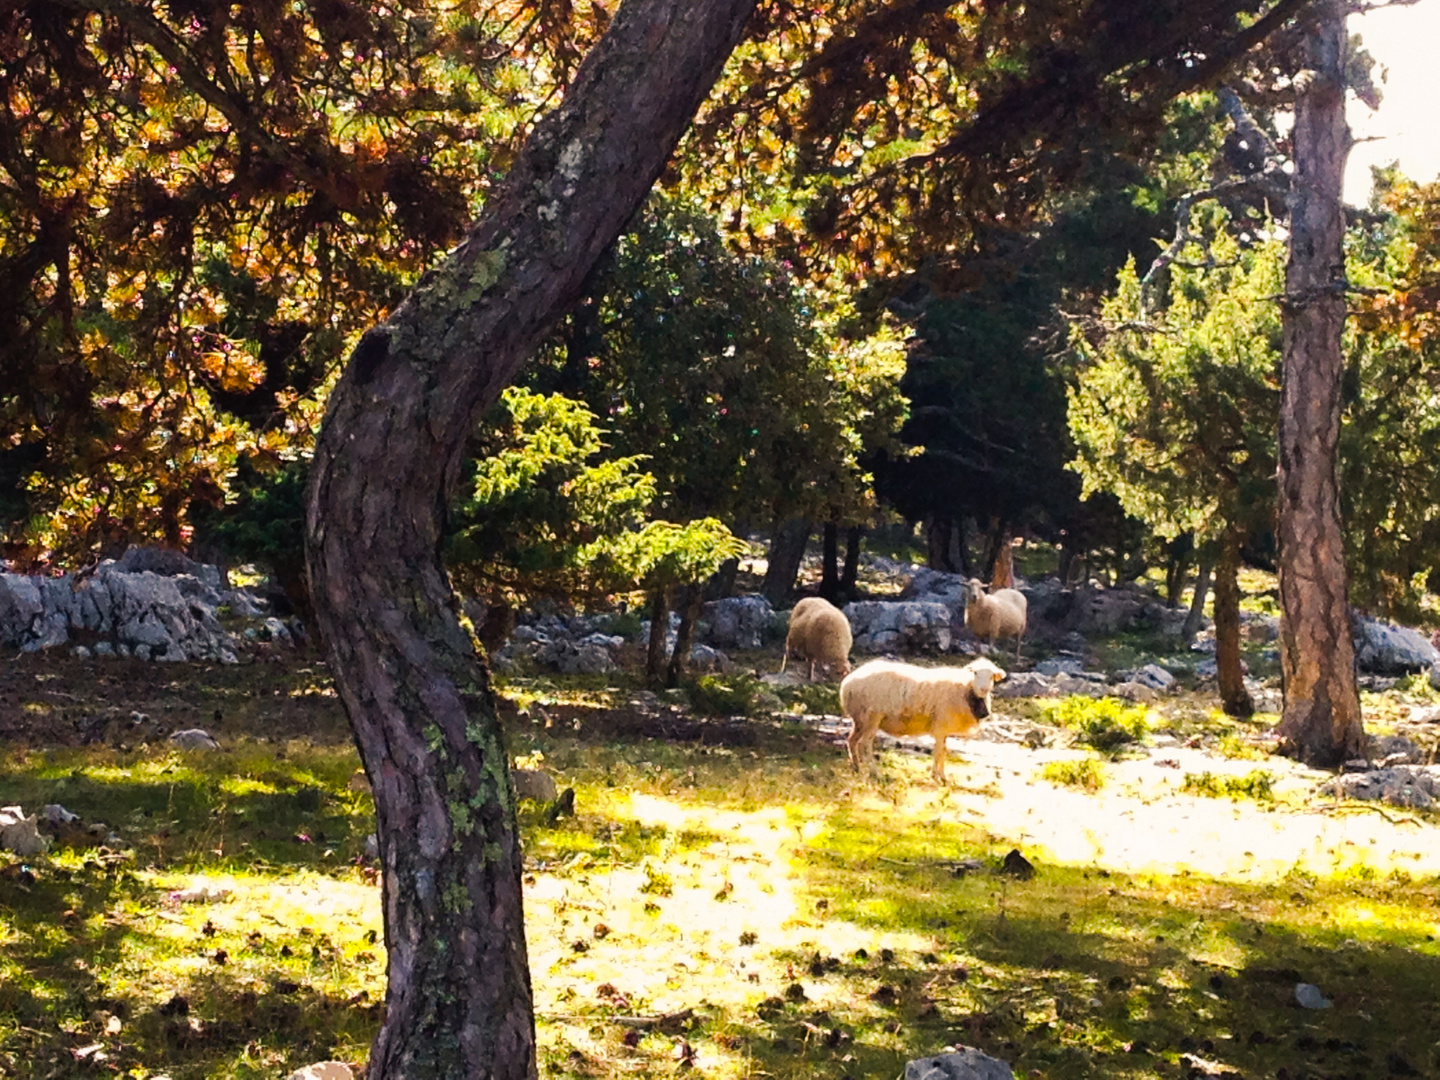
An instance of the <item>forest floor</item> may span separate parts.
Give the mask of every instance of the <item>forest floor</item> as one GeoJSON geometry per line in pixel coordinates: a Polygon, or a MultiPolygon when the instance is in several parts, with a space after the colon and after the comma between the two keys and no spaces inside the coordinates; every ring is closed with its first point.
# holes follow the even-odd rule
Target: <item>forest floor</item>
{"type": "MultiPolygon", "coordinates": [[[[877,778],[857,777],[845,765],[842,723],[816,715],[817,690],[785,694],[796,715],[707,720],[672,695],[649,695],[624,680],[533,678],[501,684],[512,752],[576,790],[575,815],[549,823],[544,807],[522,803],[530,954],[543,1076],[896,1077],[907,1060],[960,1044],[978,1046],[1030,1077],[1440,1077],[1440,815],[1318,797],[1321,775],[1267,755],[1269,716],[1241,725],[1216,715],[1210,700],[1190,690],[1152,705],[1145,743],[1104,757],[1050,731],[1033,749],[1017,732],[1039,729],[1034,706],[1006,700],[987,737],[955,745],[944,787],[929,781],[929,756],[886,747],[877,778]],[[1331,1008],[1300,1008],[1295,984],[1317,984],[1331,1008]]],[[[25,657],[0,663],[0,805],[61,803],[103,834],[72,828],[46,857],[0,856],[0,1077],[272,1077],[326,1057],[362,1064],[384,994],[384,954],[375,865],[362,854],[374,811],[323,663],[291,655],[227,668],[25,657]],[[163,735],[196,726],[214,734],[221,750],[178,751],[163,735]]],[[[1418,701],[1398,691],[1365,698],[1371,727],[1392,731],[1418,701]]]]}

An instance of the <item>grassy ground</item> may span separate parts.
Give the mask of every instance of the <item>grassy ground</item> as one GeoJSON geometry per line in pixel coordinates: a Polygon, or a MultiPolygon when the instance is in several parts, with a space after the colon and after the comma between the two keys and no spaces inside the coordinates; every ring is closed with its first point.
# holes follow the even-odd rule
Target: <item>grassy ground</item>
{"type": "MultiPolygon", "coordinates": [[[[964,1042],[1011,1061],[1018,1075],[1054,1078],[1224,1076],[1318,1078],[1439,1075],[1440,883],[1353,863],[1331,877],[1298,870],[1262,881],[1207,877],[1175,865],[1168,873],[1124,874],[1085,860],[1065,864],[1028,845],[1033,877],[999,872],[1013,841],[954,808],[978,774],[952,761],[950,790],[927,783],[928,759],[887,753],[879,780],[857,780],[843,765],[843,748],[795,720],[711,721],[586,682],[508,686],[512,750],[575,788],[577,814],[548,826],[541,808],[525,804],[527,918],[544,1076],[896,1077],[906,1060],[964,1042]],[[1312,1012],[1293,1003],[1296,982],[1318,983],[1334,1007],[1312,1012]]],[[[0,766],[0,802],[34,808],[51,801],[121,834],[124,848],[76,828],[45,858],[0,857],[0,1076],[271,1077],[324,1057],[363,1063],[383,998],[384,949],[373,866],[362,856],[373,807],[352,779],[358,764],[321,665],[311,662],[214,669],[27,660],[11,663],[0,681],[0,726],[13,748],[0,766]],[[177,752],[154,733],[201,723],[222,739],[220,752],[177,752]]],[[[1215,760],[1249,773],[1266,765],[1232,729],[1215,760]]],[[[1173,706],[1192,732],[1207,729],[1209,712],[1189,698],[1173,706]]],[[[1218,781],[1186,798],[1258,797],[1218,781]]],[[[1110,763],[1089,770],[1105,788],[1076,798],[1114,798],[1110,763]]],[[[1435,820],[1419,815],[1410,831],[1433,845],[1435,820]]]]}

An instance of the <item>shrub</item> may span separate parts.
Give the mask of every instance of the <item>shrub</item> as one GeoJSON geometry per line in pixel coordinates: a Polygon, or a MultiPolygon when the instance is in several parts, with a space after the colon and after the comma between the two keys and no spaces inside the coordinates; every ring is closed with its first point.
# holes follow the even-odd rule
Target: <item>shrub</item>
{"type": "Polygon", "coordinates": [[[730,678],[706,674],[685,689],[693,708],[702,715],[720,717],[750,714],[754,708],[758,685],[749,675],[730,678]]]}
{"type": "Polygon", "coordinates": [[[1207,771],[1197,774],[1187,773],[1184,777],[1180,788],[1182,792],[1208,797],[1250,798],[1263,801],[1273,800],[1274,776],[1269,771],[1256,769],[1242,777],[1217,775],[1207,771]]]}
{"type": "Polygon", "coordinates": [[[1047,722],[1077,731],[1079,741],[1105,753],[1114,753],[1127,744],[1140,741],[1148,730],[1146,709],[1142,706],[1128,705],[1117,699],[1109,697],[1094,699],[1078,695],[1043,704],[1040,711],[1047,722]]]}
{"type": "Polygon", "coordinates": [[[1042,768],[1040,774],[1043,779],[1058,785],[1079,787],[1091,792],[1097,791],[1106,782],[1106,772],[1103,765],[1091,757],[1079,760],[1063,760],[1046,763],[1042,768]]]}

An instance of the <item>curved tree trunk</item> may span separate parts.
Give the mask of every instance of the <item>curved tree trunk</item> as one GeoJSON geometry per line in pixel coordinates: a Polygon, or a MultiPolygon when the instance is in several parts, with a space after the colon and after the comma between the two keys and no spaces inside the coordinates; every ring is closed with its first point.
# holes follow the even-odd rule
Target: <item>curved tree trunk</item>
{"type": "Polygon", "coordinates": [[[1345,162],[1351,143],[1344,112],[1345,5],[1339,0],[1319,0],[1316,22],[1306,41],[1306,80],[1298,99],[1293,134],[1295,170],[1290,199],[1290,252],[1283,309],[1284,353],[1278,455],[1278,521],[1282,672],[1285,709],[1278,729],[1282,752],[1313,765],[1332,766],[1360,754],[1364,738],[1356,679],[1336,470],[1343,367],[1341,336],[1345,318],[1342,185],[1345,162]]]}
{"type": "Polygon", "coordinates": [[[587,271],[638,208],[742,31],[755,0],[626,0],[559,106],[537,125],[511,171],[464,242],[427,273],[388,321],[364,334],[330,400],[314,459],[307,504],[307,558],[317,618],[330,649],[334,676],[374,791],[381,856],[388,983],[385,1018],[370,1057],[369,1080],[436,1078],[529,1078],[537,1074],[533,1012],[522,915],[520,852],[507,754],[486,672],[460,622],[440,555],[447,504],[461,475],[464,445],[476,422],[578,294],[587,271]]]}
{"type": "Polygon", "coordinates": [[[1214,629],[1216,645],[1217,679],[1223,709],[1229,715],[1243,718],[1252,715],[1254,707],[1244,680],[1240,643],[1240,619],[1238,575],[1243,538],[1233,530],[1228,530],[1221,538],[1215,573],[1214,629]]]}

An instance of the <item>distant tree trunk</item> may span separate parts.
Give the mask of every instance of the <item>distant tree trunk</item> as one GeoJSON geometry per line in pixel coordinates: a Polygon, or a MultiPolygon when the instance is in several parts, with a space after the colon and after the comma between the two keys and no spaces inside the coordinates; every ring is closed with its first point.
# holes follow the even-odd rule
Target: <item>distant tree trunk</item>
{"type": "Polygon", "coordinates": [[[1062,541],[1057,572],[1063,587],[1068,587],[1070,583],[1078,557],[1078,551],[1071,545],[1062,541]]]}
{"type": "Polygon", "coordinates": [[[1013,588],[1015,583],[1013,564],[1013,547],[1007,534],[1000,546],[994,569],[991,575],[991,588],[1013,588]]]}
{"type": "Polygon", "coordinates": [[[786,604],[793,590],[812,529],[812,522],[803,518],[793,518],[776,524],[770,545],[768,565],[761,592],[778,608],[786,604]]]}
{"type": "Polygon", "coordinates": [[[484,620],[477,629],[477,636],[488,658],[503,647],[514,631],[516,623],[516,611],[513,605],[504,601],[486,599],[484,603],[484,620]]]}
{"type": "Polygon", "coordinates": [[[664,587],[651,592],[649,609],[650,629],[647,647],[646,678],[652,684],[660,684],[666,667],[670,606],[668,592],[664,587]]]}
{"type": "Polygon", "coordinates": [[[820,596],[833,602],[838,598],[840,590],[839,551],[839,527],[837,521],[831,520],[824,524],[822,532],[822,578],[820,588],[820,596]]]}
{"type": "Polygon", "coordinates": [[[665,681],[667,687],[677,687],[687,672],[695,624],[698,619],[703,601],[703,592],[700,586],[688,585],[677,589],[676,607],[680,614],[680,621],[677,631],[676,643],[670,658],[665,681]]]}
{"type": "Polygon", "coordinates": [[[486,670],[462,626],[441,556],[448,504],[464,475],[464,451],[477,423],[577,296],[586,273],[639,208],[745,26],[755,0],[625,0],[557,106],[538,122],[466,239],[434,265],[386,321],[361,337],[328,403],[307,490],[306,553],[317,618],[330,652],[332,673],[373,789],[377,817],[388,980],[383,1020],[367,1064],[368,1080],[529,1080],[537,1075],[533,1006],[522,911],[522,863],[508,753],[486,670]]]}
{"type": "Polygon", "coordinates": [[[1295,168],[1289,207],[1290,253],[1283,306],[1284,350],[1278,450],[1278,504],[1279,584],[1282,615],[1280,647],[1285,706],[1278,731],[1281,752],[1315,766],[1333,766],[1361,754],[1364,740],[1348,604],[1348,586],[1340,518],[1336,459],[1340,425],[1343,364],[1341,340],[1345,317],[1342,182],[1351,140],[1344,113],[1345,4],[1339,0],[1317,0],[1316,20],[1306,39],[1307,70],[1296,105],[1292,138],[1295,168]]]}
{"type": "Polygon", "coordinates": [[[941,516],[931,516],[926,519],[925,526],[927,546],[927,563],[930,569],[945,572],[955,572],[956,566],[951,554],[952,544],[954,540],[955,522],[953,518],[941,516]]]}
{"type": "Polygon", "coordinates": [[[1194,549],[1193,534],[1183,533],[1170,542],[1167,547],[1166,595],[1168,607],[1172,609],[1178,608],[1194,549]]]}
{"type": "Polygon", "coordinates": [[[734,595],[740,560],[736,558],[731,558],[722,563],[718,569],[707,582],[705,592],[705,598],[713,600],[734,595]]]}
{"type": "Polygon", "coordinates": [[[1242,537],[1234,530],[1228,530],[1222,538],[1215,573],[1214,623],[1216,646],[1217,677],[1223,710],[1228,714],[1237,717],[1249,717],[1255,710],[1244,681],[1240,642],[1240,620],[1238,575],[1242,537]]]}
{"type": "Polygon", "coordinates": [[[995,572],[1000,553],[1002,548],[1008,540],[1008,522],[998,518],[992,518],[989,531],[986,536],[986,545],[983,560],[983,572],[982,576],[985,580],[993,582],[995,572]]]}
{"type": "Polygon", "coordinates": [[[1187,646],[1194,641],[1202,625],[1204,607],[1210,587],[1214,564],[1213,558],[1206,552],[1202,552],[1199,559],[1199,565],[1193,598],[1181,634],[1182,640],[1187,646]]]}
{"type": "Polygon", "coordinates": [[[846,551],[841,575],[840,590],[841,598],[848,601],[854,599],[858,590],[858,566],[864,529],[858,525],[851,525],[846,532],[846,551]]]}

